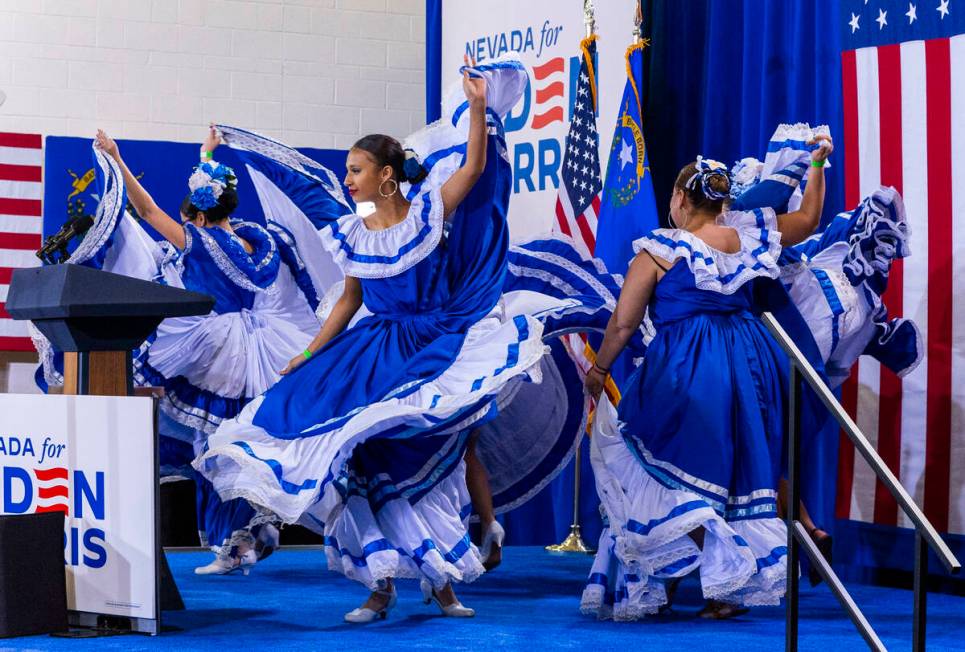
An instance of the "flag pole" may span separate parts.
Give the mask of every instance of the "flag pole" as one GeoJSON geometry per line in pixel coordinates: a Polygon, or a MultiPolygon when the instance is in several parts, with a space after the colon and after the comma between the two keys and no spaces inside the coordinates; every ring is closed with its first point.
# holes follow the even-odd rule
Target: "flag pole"
{"type": "MultiPolygon", "coordinates": [[[[567,553],[574,552],[587,554],[593,552],[582,539],[581,532],[579,506],[580,508],[581,458],[581,444],[576,447],[574,458],[574,484],[573,519],[568,536],[561,543],[547,546],[545,550],[556,553],[567,553]]],[[[583,4],[584,10],[584,22],[586,30],[586,39],[594,38],[595,28],[595,10],[593,0],[584,0],[583,4]]]]}
{"type": "Polygon", "coordinates": [[[642,31],[642,24],[643,20],[642,11],[642,0],[637,0],[635,12],[634,21],[633,40],[634,44],[639,44],[643,42],[642,31]]]}

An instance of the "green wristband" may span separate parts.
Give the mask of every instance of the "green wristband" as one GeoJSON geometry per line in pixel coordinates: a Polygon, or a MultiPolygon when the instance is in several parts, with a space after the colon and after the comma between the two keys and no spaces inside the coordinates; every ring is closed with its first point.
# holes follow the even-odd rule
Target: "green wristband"
{"type": "Polygon", "coordinates": [[[810,165],[815,168],[822,168],[825,166],[826,160],[817,161],[815,160],[811,160],[810,165]]]}
{"type": "Polygon", "coordinates": [[[312,355],[312,352],[307,349],[302,352],[302,354],[306,360],[310,359],[312,355]]]}

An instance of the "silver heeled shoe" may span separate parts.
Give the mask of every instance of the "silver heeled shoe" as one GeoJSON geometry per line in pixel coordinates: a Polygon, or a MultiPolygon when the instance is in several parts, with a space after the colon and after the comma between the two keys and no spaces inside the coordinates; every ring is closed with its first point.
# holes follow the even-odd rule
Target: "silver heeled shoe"
{"type": "Polygon", "coordinates": [[[217,557],[210,563],[204,566],[196,567],[194,572],[198,575],[225,575],[239,570],[243,575],[247,576],[257,561],[257,557],[254,550],[249,550],[238,557],[217,557]]]}
{"type": "Polygon", "coordinates": [[[345,614],[343,619],[347,622],[355,624],[363,624],[370,623],[376,620],[385,619],[389,611],[394,608],[397,602],[397,595],[394,585],[391,591],[377,590],[374,592],[378,595],[389,596],[389,600],[383,608],[377,611],[364,607],[357,608],[345,614]]]}
{"type": "Polygon", "coordinates": [[[453,603],[445,606],[441,603],[432,586],[426,579],[420,580],[420,586],[425,604],[429,604],[433,602],[438,606],[444,615],[448,617],[463,618],[473,617],[475,613],[474,609],[464,606],[457,600],[453,603]]]}
{"type": "Polygon", "coordinates": [[[481,561],[485,569],[489,571],[498,566],[501,562],[501,556],[502,546],[505,535],[505,531],[498,521],[493,521],[488,528],[484,531],[480,551],[481,561]]]}

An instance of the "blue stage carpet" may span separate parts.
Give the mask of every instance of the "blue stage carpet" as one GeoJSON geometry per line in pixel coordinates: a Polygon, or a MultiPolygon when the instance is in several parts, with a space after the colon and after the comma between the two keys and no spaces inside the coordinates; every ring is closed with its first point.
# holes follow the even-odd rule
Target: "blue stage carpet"
{"type": "MultiPolygon", "coordinates": [[[[366,626],[343,624],[342,614],[360,604],[367,592],[360,586],[323,569],[324,557],[319,550],[282,550],[253,570],[250,576],[197,577],[192,568],[211,559],[209,553],[181,552],[167,554],[188,610],[165,613],[166,632],[158,638],[130,635],[85,640],[36,637],[0,641],[0,649],[88,650],[238,650],[247,649],[292,650],[328,649],[345,650],[483,650],[487,649],[625,651],[628,643],[643,651],[708,652],[712,650],[771,651],[783,649],[784,615],[783,608],[757,608],[741,618],[723,622],[703,621],[694,616],[700,605],[697,582],[690,578],[681,587],[673,614],[637,623],[600,622],[578,613],[579,598],[591,558],[583,556],[552,556],[539,548],[507,548],[501,568],[458,591],[464,603],[478,610],[474,620],[443,619],[435,607],[422,604],[414,581],[401,582],[398,607],[382,622],[366,626]]],[[[826,588],[807,589],[802,593],[801,649],[827,652],[867,649],[826,588]]],[[[890,649],[910,649],[912,592],[852,585],[852,593],[890,649]]],[[[965,598],[933,594],[929,596],[929,650],[965,649],[961,634],[965,598]]]]}

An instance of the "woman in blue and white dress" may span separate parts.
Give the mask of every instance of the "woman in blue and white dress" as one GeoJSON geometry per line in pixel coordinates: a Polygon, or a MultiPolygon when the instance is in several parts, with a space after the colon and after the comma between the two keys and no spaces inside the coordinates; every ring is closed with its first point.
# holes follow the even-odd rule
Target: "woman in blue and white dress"
{"type": "MultiPolygon", "coordinates": [[[[202,160],[189,179],[190,192],[181,206],[181,223],[161,210],[124,163],[116,143],[102,131],[97,134],[96,147],[113,159],[121,174],[129,198],[138,215],[168,241],[157,246],[128,215],[119,220],[105,256],[112,271],[149,276],[153,264],[154,280],[211,295],[216,303],[209,315],[166,319],[135,355],[135,375],[139,384],[159,386],[166,390],[161,402],[162,456],[170,467],[178,456],[187,469],[191,459],[205,449],[207,437],[223,420],[237,415],[245,404],[273,384],[290,356],[305,347],[319,323],[291,271],[283,264],[277,236],[258,224],[228,219],[238,203],[233,170],[211,159],[221,137],[213,127],[202,148],[202,160]]],[[[247,573],[258,557],[253,528],[269,551],[277,542],[277,533],[271,523],[256,521],[254,510],[244,500],[221,501],[204,478],[197,476],[197,505],[200,536],[217,552],[213,563],[195,570],[200,574],[223,574],[237,569],[247,573]]]]}
{"type": "MultiPolygon", "coordinates": [[[[911,255],[907,222],[902,198],[895,188],[879,186],[852,209],[823,222],[814,234],[797,245],[783,248],[779,259],[780,277],[759,294],[759,309],[772,311],[833,390],[847,378],[860,355],[870,355],[900,376],[908,375],[920,362],[924,353],[919,328],[911,319],[890,315],[883,299],[893,261],[911,255]]],[[[826,126],[810,127],[807,123],[780,124],[770,139],[763,162],[750,156],[737,162],[731,171],[733,181],[731,211],[768,207],[780,213],[799,207],[813,145],[806,144],[816,135],[829,133],[826,126]]],[[[831,563],[832,537],[813,522],[802,500],[801,521],[826,559],[831,563]]],[[[804,409],[804,432],[816,436],[831,417],[827,411],[816,404],[814,410],[804,409]]],[[[807,473],[814,446],[804,447],[805,480],[826,481],[820,474],[807,473]]],[[[786,483],[782,479],[779,503],[782,512],[786,501],[786,483]]],[[[812,566],[809,573],[812,584],[820,582],[820,576],[812,566]]],[[[803,396],[805,402],[818,401],[807,389],[803,396]]]]}
{"type": "Polygon", "coordinates": [[[699,567],[703,593],[709,602],[700,615],[711,618],[735,616],[743,605],[776,604],[783,594],[786,569],[786,530],[776,511],[784,421],[786,358],[753,312],[752,279],[778,277],[780,249],[806,239],[818,225],[824,198],[823,165],[831,151],[829,137],[826,146],[814,150],[807,188],[799,210],[779,215],[770,208],[720,213],[731,187],[723,165],[700,159],[680,171],[671,202],[671,217],[677,229],[658,229],[633,244],[636,253],[586,388],[599,398],[608,369],[648,310],[656,333],[639,368],[627,383],[618,412],[603,397],[594,420],[591,455],[597,486],[608,521],[582,602],[583,612],[629,621],[657,611],[668,602],[668,585],[699,567]]]}
{"type": "Polygon", "coordinates": [[[344,290],[316,338],[290,362],[281,381],[220,427],[194,466],[210,479],[223,499],[245,498],[285,522],[300,522],[323,534],[329,566],[373,591],[365,603],[345,616],[348,622],[367,622],[385,616],[396,601],[395,579],[418,578],[426,601],[435,601],[446,616],[465,617],[475,613],[459,603],[451,584],[475,580],[484,570],[465,528],[469,505],[463,461],[469,430],[497,414],[496,398],[514,384],[536,377],[544,350],[541,322],[525,314],[507,321],[499,305],[505,272],[508,235],[505,213],[512,179],[500,122],[526,84],[518,64],[505,70],[509,84],[487,84],[493,75],[474,69],[464,70],[462,111],[436,128],[461,133],[465,147],[461,165],[439,184],[427,184],[411,201],[401,194],[398,184],[407,180],[401,144],[386,136],[366,136],[348,152],[346,184],[355,201],[373,201],[377,210],[367,217],[349,214],[322,231],[323,243],[346,274],[344,290]],[[345,328],[363,303],[372,314],[345,328]]]}
{"type": "MultiPolygon", "coordinates": [[[[781,271],[780,280],[810,331],[831,387],[836,388],[847,378],[854,363],[861,354],[871,355],[900,376],[909,374],[922,359],[921,335],[913,321],[890,315],[883,299],[892,262],[911,254],[908,227],[902,198],[895,188],[880,186],[863,199],[858,206],[823,223],[818,231],[801,243],[784,249],[779,260],[781,271]]],[[[769,207],[781,213],[800,205],[811,147],[804,144],[817,134],[827,134],[827,127],[812,128],[805,123],[779,125],[772,136],[763,162],[751,157],[740,160],[731,171],[736,183],[732,208],[736,210],[769,207]]]]}

